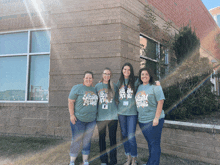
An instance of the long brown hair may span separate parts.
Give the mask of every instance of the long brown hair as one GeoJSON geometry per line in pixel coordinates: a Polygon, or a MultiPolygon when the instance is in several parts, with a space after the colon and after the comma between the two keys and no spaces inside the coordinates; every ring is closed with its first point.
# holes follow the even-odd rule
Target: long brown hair
{"type": "MultiPolygon", "coordinates": [[[[111,99],[113,99],[115,95],[114,85],[112,81],[111,82],[112,73],[111,69],[107,67],[103,70],[104,73],[105,70],[109,70],[111,74],[110,73],[110,78],[108,82],[107,97],[107,98],[110,103],[111,99]]],[[[100,82],[103,82],[103,74],[101,80],[100,82]]]]}
{"type": "Polygon", "coordinates": [[[136,93],[134,83],[135,85],[135,79],[133,67],[130,63],[126,62],[128,63],[126,63],[122,66],[121,73],[119,80],[120,84],[119,88],[122,86],[125,80],[123,72],[123,70],[125,66],[129,66],[130,68],[129,83],[128,85],[130,85],[132,90],[135,92],[133,93],[136,93]]]}

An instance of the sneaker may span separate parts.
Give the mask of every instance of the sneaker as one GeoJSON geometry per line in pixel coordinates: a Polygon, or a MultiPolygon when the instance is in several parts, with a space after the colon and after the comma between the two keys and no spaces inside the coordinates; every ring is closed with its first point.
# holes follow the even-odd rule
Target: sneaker
{"type": "Polygon", "coordinates": [[[74,162],[70,162],[70,164],[68,165],[75,165],[74,162]]]}
{"type": "Polygon", "coordinates": [[[101,165],[108,165],[105,163],[101,163],[101,165]]]}
{"type": "Polygon", "coordinates": [[[86,161],[82,164],[85,165],[89,165],[89,163],[90,162],[86,161]]]}

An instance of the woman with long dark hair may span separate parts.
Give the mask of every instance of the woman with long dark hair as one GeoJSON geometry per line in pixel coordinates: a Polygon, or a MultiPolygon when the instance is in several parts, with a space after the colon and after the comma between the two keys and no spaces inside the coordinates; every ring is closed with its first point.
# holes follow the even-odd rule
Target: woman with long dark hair
{"type": "Polygon", "coordinates": [[[141,84],[139,86],[135,96],[138,114],[138,117],[139,125],[141,129],[144,136],[148,143],[149,153],[149,158],[147,164],[148,165],[159,165],[160,156],[161,152],[160,141],[161,143],[161,136],[164,120],[165,115],[163,109],[162,110],[165,97],[162,89],[161,86],[157,86],[153,85],[154,83],[154,76],[150,69],[148,68],[142,68],[139,72],[139,80],[141,84]]]}
{"type": "Polygon", "coordinates": [[[112,73],[110,69],[111,68],[105,68],[103,72],[101,82],[97,84],[96,84],[95,88],[99,98],[98,106],[97,123],[98,130],[99,134],[99,140],[100,154],[101,154],[100,158],[102,165],[113,165],[117,164],[117,160],[116,141],[116,135],[118,123],[117,107],[116,102],[116,98],[115,94],[117,94],[117,88],[115,84],[113,84],[111,79],[112,77],[112,73]],[[108,163],[108,155],[106,152],[106,143],[105,139],[106,135],[106,127],[108,127],[109,138],[110,142],[110,146],[114,148],[110,151],[110,163],[108,163]]]}
{"type": "Polygon", "coordinates": [[[131,165],[136,165],[137,149],[137,145],[135,136],[137,120],[137,110],[135,102],[135,93],[137,86],[135,82],[135,80],[134,71],[132,66],[130,63],[126,63],[122,66],[120,78],[117,84],[117,86],[119,90],[119,95],[118,114],[122,136],[123,140],[125,140],[124,144],[125,154],[127,157],[127,162],[123,165],[128,165],[133,164],[131,165]]]}

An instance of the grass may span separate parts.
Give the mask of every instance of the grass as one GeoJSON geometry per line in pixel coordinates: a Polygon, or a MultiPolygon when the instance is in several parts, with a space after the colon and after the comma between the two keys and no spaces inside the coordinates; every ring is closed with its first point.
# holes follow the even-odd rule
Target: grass
{"type": "Polygon", "coordinates": [[[22,137],[1,136],[0,136],[0,155],[2,156],[9,157],[13,156],[14,157],[31,152],[39,151],[49,147],[52,146],[53,146],[61,142],[61,140],[55,139],[45,138],[27,137],[26,138],[22,137]]]}
{"type": "MultiPolygon", "coordinates": [[[[60,139],[45,138],[29,137],[25,137],[7,136],[0,136],[0,161],[5,160],[15,160],[23,156],[32,154],[32,155],[38,152],[43,151],[47,149],[57,145],[64,141],[60,139]]],[[[0,164],[2,164],[1,161],[0,164]]]]}
{"type": "MultiPolygon", "coordinates": [[[[70,141],[66,141],[57,139],[44,138],[26,137],[10,137],[0,136],[0,164],[3,165],[68,165],[69,161],[69,157],[70,141]]],[[[207,163],[200,162],[183,159],[173,156],[166,154],[161,154],[160,165],[174,164],[183,165],[207,165],[207,163]]],[[[99,145],[97,141],[93,141],[91,145],[90,160],[90,165],[96,165],[101,164],[99,157],[99,145]]],[[[138,148],[138,160],[140,165],[144,163],[148,160],[148,149],[138,148]]],[[[126,157],[124,154],[124,149],[122,144],[117,149],[117,155],[118,165],[121,165],[125,163],[126,157]]],[[[82,156],[80,152],[76,160],[76,165],[80,165],[82,161],[82,156]]],[[[107,148],[109,148],[109,143],[107,140],[107,148]]]]}

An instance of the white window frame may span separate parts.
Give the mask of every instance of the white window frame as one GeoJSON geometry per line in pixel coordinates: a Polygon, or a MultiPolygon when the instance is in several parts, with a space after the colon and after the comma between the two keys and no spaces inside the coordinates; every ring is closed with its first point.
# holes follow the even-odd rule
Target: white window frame
{"type": "MultiPolygon", "coordinates": [[[[28,91],[29,91],[28,87],[29,87],[28,81],[29,72],[30,56],[37,55],[49,55],[50,57],[50,50],[49,52],[31,53],[30,54],[31,38],[31,32],[40,31],[49,31],[52,29],[48,28],[42,28],[38,29],[32,29],[22,30],[14,31],[0,32],[0,35],[6,34],[10,34],[24,32],[28,32],[28,40],[27,49],[27,53],[13,54],[0,54],[0,57],[10,57],[23,56],[27,56],[27,62],[26,79],[26,85],[25,90],[26,88],[25,95],[25,101],[18,101],[4,100],[0,100],[0,103],[49,103],[49,97],[48,98],[48,101],[40,101],[28,100],[28,91]]],[[[50,75],[49,77],[48,84],[50,81],[50,75]]],[[[49,96],[49,89],[48,90],[48,96],[49,96]]],[[[49,67],[50,65],[50,60],[49,62],[49,67]]],[[[50,66],[49,68],[49,73],[50,71],[50,66]]],[[[50,47],[51,49],[51,46],[50,47]]]]}
{"type": "MultiPolygon", "coordinates": [[[[142,33],[139,34],[139,40],[141,35],[142,37],[147,38],[155,42],[156,42],[156,53],[159,54],[159,59],[160,57],[160,47],[162,44],[158,41],[142,33]]],[[[154,59],[141,55],[140,54],[140,58],[151,61],[157,63],[159,62],[158,59],[154,59]]],[[[168,58],[169,60],[168,56],[169,58],[168,49],[166,49],[165,58],[165,65],[169,66],[168,63],[169,65],[169,61],[168,58]]],[[[169,69],[167,66],[166,73],[167,73],[169,69]]],[[[159,79],[161,79],[160,75],[159,74],[159,79]]]]}

